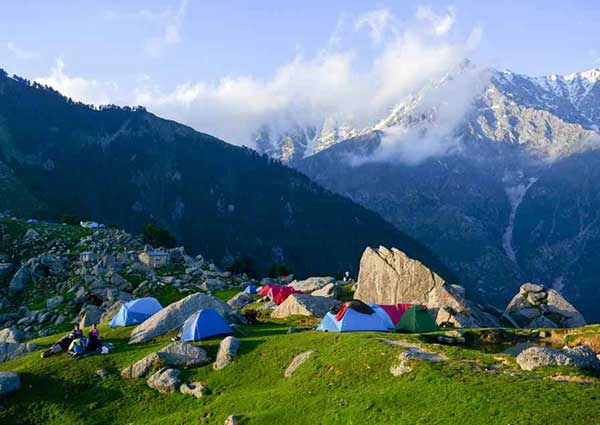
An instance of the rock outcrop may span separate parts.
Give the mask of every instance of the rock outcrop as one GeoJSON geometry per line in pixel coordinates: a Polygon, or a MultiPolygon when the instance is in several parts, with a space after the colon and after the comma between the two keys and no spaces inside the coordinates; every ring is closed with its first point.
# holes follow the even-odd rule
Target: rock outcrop
{"type": "Polygon", "coordinates": [[[595,352],[590,347],[584,346],[579,346],[574,348],[555,349],[548,347],[531,347],[519,353],[516,359],[518,365],[524,370],[532,370],[539,367],[552,366],[573,366],[581,368],[600,370],[600,361],[597,357],[595,352]]]}
{"type": "Polygon", "coordinates": [[[329,310],[334,306],[341,303],[338,301],[330,298],[301,294],[291,294],[285,301],[275,308],[271,315],[274,318],[286,318],[292,316],[305,316],[324,317],[329,310]]]}
{"type": "Polygon", "coordinates": [[[156,337],[181,327],[186,319],[192,314],[201,309],[210,308],[215,310],[223,317],[228,318],[233,312],[231,308],[226,304],[213,296],[201,293],[197,293],[188,296],[166,307],[135,328],[132,332],[129,342],[131,344],[147,342],[156,337]]]}
{"type": "Polygon", "coordinates": [[[546,289],[541,285],[530,283],[526,283],[521,286],[518,294],[510,301],[505,310],[504,315],[508,317],[522,327],[533,328],[548,327],[546,328],[567,327],[577,327],[586,325],[585,320],[581,313],[554,289],[546,289]]]}
{"type": "Polygon", "coordinates": [[[234,309],[239,310],[248,305],[254,302],[254,298],[249,294],[244,292],[240,292],[226,302],[230,307],[234,309]]]}
{"type": "Polygon", "coordinates": [[[460,327],[492,327],[499,326],[498,320],[464,298],[464,290],[461,286],[449,284],[442,278],[419,261],[411,258],[396,248],[388,249],[380,246],[377,250],[367,247],[361,259],[357,287],[354,297],[367,303],[386,304],[390,305],[403,303],[424,304],[432,311],[438,324],[447,322],[460,327]]]}

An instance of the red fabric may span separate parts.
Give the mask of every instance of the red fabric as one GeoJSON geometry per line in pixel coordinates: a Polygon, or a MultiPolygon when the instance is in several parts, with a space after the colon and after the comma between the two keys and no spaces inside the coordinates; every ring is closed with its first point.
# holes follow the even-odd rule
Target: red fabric
{"type": "Polygon", "coordinates": [[[258,296],[265,296],[269,294],[271,288],[275,286],[276,285],[264,285],[257,293],[258,296]]]}
{"type": "Polygon", "coordinates": [[[343,318],[348,308],[348,307],[347,303],[344,303],[336,315],[336,320],[339,321],[343,318]]]}
{"type": "Polygon", "coordinates": [[[380,305],[388,315],[394,324],[395,326],[399,322],[402,316],[409,308],[413,306],[413,304],[399,304],[395,305],[380,305]]]}
{"type": "Polygon", "coordinates": [[[303,294],[303,292],[295,289],[293,287],[287,286],[283,286],[285,287],[278,287],[279,291],[275,292],[276,291],[272,291],[272,300],[278,305],[284,302],[289,296],[289,295],[298,293],[299,294],[303,294]]]}
{"type": "Polygon", "coordinates": [[[265,285],[257,294],[260,296],[268,295],[270,299],[278,305],[285,301],[289,295],[296,293],[302,294],[304,292],[296,290],[292,287],[286,286],[281,287],[276,285],[265,285]]]}

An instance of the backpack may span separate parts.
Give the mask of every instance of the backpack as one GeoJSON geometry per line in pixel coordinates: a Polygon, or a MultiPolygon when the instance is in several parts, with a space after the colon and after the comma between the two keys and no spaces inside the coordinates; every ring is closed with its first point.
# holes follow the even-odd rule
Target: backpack
{"type": "Polygon", "coordinates": [[[76,355],[85,353],[86,346],[85,342],[82,338],[78,338],[74,340],[73,340],[69,348],[69,350],[72,354],[76,355]]]}

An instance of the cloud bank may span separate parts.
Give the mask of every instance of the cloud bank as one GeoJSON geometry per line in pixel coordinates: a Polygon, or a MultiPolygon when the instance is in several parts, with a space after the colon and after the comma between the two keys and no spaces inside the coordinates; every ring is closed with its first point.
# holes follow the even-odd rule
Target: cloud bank
{"type": "MultiPolygon", "coordinates": [[[[114,83],[72,77],[65,74],[63,62],[59,60],[51,75],[36,81],[50,85],[69,96],[90,103],[106,103],[124,99],[128,104],[143,105],[156,114],[187,124],[200,131],[212,134],[228,142],[253,147],[257,130],[268,126],[272,133],[283,132],[291,128],[322,127],[324,122],[357,128],[371,127],[386,116],[397,104],[410,95],[424,90],[433,81],[440,81],[450,70],[458,68],[470,50],[475,48],[481,35],[480,28],[474,28],[465,40],[452,33],[457,15],[452,7],[439,12],[427,7],[419,7],[410,22],[399,22],[388,9],[378,9],[339,23],[332,36],[339,40],[345,31],[357,31],[371,39],[364,49],[342,50],[329,40],[321,51],[311,57],[299,55],[277,69],[269,79],[259,79],[249,75],[225,76],[217,81],[187,81],[167,92],[150,78],[140,79],[132,93],[120,93],[114,83]]],[[[401,128],[386,129],[386,136],[376,160],[398,157],[412,162],[440,149],[432,149],[428,140],[440,137],[454,121],[468,103],[472,92],[472,81],[455,85],[446,92],[427,89],[428,101],[443,103],[436,106],[439,119],[438,134],[432,131],[428,137],[410,144],[405,141],[414,137],[411,131],[401,128]],[[407,155],[409,149],[415,149],[416,155],[407,155]],[[445,108],[443,100],[453,99],[445,108]]],[[[156,46],[159,51],[167,44],[177,42],[186,4],[185,0],[172,16],[156,46]]]]}

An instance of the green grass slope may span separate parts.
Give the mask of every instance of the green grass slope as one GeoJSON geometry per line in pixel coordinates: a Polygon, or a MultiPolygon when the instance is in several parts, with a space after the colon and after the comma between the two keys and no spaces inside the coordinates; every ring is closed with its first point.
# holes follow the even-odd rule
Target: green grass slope
{"type": "MultiPolygon", "coordinates": [[[[567,369],[520,372],[512,359],[507,365],[500,362],[497,355],[467,349],[427,344],[428,349],[445,353],[449,361],[436,363],[418,361],[414,371],[400,377],[393,377],[388,371],[404,348],[388,346],[380,341],[381,337],[418,341],[416,336],[368,333],[346,334],[328,334],[309,331],[287,335],[287,324],[270,323],[242,329],[248,335],[241,337],[241,353],[234,363],[222,370],[214,371],[211,365],[181,371],[183,380],[205,382],[213,392],[199,400],[183,394],[162,395],[147,387],[144,380],[122,380],[119,375],[120,369],[167,344],[168,335],[147,345],[129,346],[126,340],[131,329],[103,330],[104,337],[116,345],[112,354],[72,360],[65,354],[42,360],[37,352],[1,365],[0,370],[19,371],[24,388],[4,401],[4,409],[0,411],[0,424],[222,424],[229,414],[240,414],[246,424],[539,424],[591,424],[600,422],[600,386],[555,382],[544,378],[550,374],[582,373],[567,369]],[[310,349],[317,349],[317,355],[299,368],[291,378],[284,378],[283,373],[295,355],[310,349]],[[103,380],[94,371],[104,367],[111,375],[103,380]]],[[[214,359],[220,341],[212,340],[200,343],[214,359]]],[[[48,337],[35,341],[42,345],[49,345],[57,337],[48,337]]]]}

